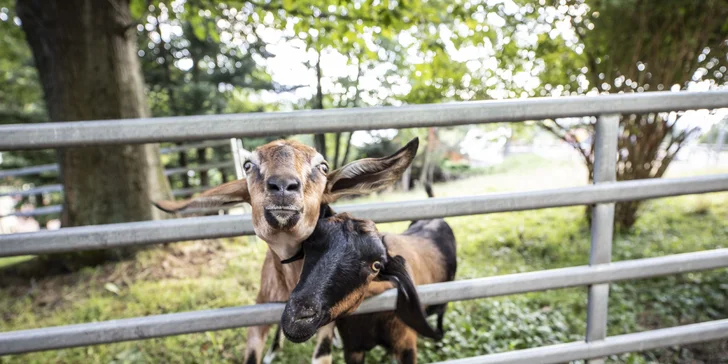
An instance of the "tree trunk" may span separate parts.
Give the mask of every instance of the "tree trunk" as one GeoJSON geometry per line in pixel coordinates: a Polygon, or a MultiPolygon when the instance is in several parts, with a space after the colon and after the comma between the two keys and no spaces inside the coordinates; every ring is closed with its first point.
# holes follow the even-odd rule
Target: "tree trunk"
{"type": "Polygon", "coordinates": [[[408,191],[410,190],[410,186],[411,176],[412,166],[410,165],[405,171],[402,175],[401,180],[401,187],[403,191],[408,191]]]}
{"type": "MultiPolygon", "coordinates": [[[[187,150],[183,150],[178,153],[179,160],[179,166],[182,167],[187,167],[188,165],[187,154],[187,150]]],[[[190,188],[191,186],[190,182],[190,178],[186,171],[181,176],[183,187],[184,188],[190,188]]],[[[182,144],[184,143],[178,143],[175,145],[180,146],[184,145],[182,144]]]]}
{"type": "Polygon", "coordinates": [[[340,165],[339,163],[341,134],[342,133],[338,132],[336,133],[335,134],[335,146],[333,162],[334,164],[334,169],[338,168],[340,165]]]}
{"type": "MultiPolygon", "coordinates": [[[[149,116],[140,66],[138,62],[133,21],[130,14],[128,0],[48,0],[44,1],[18,0],[17,11],[34,57],[41,81],[50,118],[55,122],[68,121],[137,118],[149,116]]],[[[66,148],[58,151],[65,194],[63,227],[159,219],[163,216],[149,201],[153,199],[170,198],[169,185],[163,172],[158,144],[66,148]]],[[[99,263],[107,259],[130,257],[134,251],[133,247],[50,257],[72,270],[82,265],[99,263]]]]}
{"type": "Polygon", "coordinates": [[[340,164],[340,166],[345,166],[348,161],[350,151],[351,143],[352,138],[354,131],[353,131],[348,134],[348,136],[342,160],[340,164]]]}
{"type": "MultiPolygon", "coordinates": [[[[200,187],[209,187],[209,183],[208,172],[206,169],[199,169],[200,181],[200,187]]],[[[206,152],[206,148],[199,148],[196,150],[197,156],[197,162],[200,166],[207,163],[206,152]]]]}
{"type": "MultiPolygon", "coordinates": [[[[322,110],[324,109],[323,100],[322,83],[321,85],[322,75],[322,71],[320,63],[321,57],[320,50],[317,50],[317,54],[318,56],[315,68],[316,68],[317,81],[316,90],[316,96],[315,103],[313,108],[322,110]]],[[[328,160],[327,156],[326,139],[326,134],[314,134],[314,140],[315,148],[321,153],[325,160],[328,160]]]]}
{"type": "Polygon", "coordinates": [[[433,174],[434,168],[432,165],[433,161],[432,162],[437,137],[436,135],[435,128],[428,128],[428,135],[427,146],[425,150],[424,160],[422,169],[420,172],[420,185],[424,185],[428,180],[431,184],[433,181],[429,179],[431,179],[433,174]]]}

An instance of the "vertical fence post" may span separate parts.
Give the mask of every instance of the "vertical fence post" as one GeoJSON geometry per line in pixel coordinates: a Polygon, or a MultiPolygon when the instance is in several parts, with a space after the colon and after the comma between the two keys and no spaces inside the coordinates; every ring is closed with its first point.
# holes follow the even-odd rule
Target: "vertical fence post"
{"type": "MultiPolygon", "coordinates": [[[[595,184],[616,181],[617,146],[619,115],[599,115],[596,125],[595,142],[594,169],[593,179],[595,184]]],[[[593,206],[592,215],[590,265],[609,263],[611,259],[615,203],[603,203],[593,206]]],[[[589,286],[587,317],[587,326],[586,341],[591,342],[605,339],[607,330],[607,319],[609,284],[596,284],[589,286]]],[[[588,360],[588,364],[604,364],[604,358],[588,360]]]]}

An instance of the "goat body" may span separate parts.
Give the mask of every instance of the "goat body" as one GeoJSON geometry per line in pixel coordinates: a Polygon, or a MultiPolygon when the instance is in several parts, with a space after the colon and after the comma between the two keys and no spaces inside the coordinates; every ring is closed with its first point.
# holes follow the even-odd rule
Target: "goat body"
{"type": "Polygon", "coordinates": [[[372,221],[356,219],[345,213],[321,218],[314,232],[304,243],[304,260],[301,278],[287,303],[281,322],[284,334],[292,341],[301,342],[311,337],[317,328],[335,322],[342,340],[347,363],[363,363],[366,352],[379,344],[393,353],[400,363],[415,363],[417,334],[438,340],[443,335],[443,320],[446,304],[426,307],[427,315],[437,314],[437,329],[432,329],[427,322],[414,285],[453,281],[456,271],[456,244],[454,235],[448,224],[442,219],[416,221],[402,234],[380,234],[372,221]],[[349,316],[366,298],[394,287],[399,291],[396,311],[349,316]]]}
{"type": "MultiPolygon", "coordinates": [[[[416,221],[401,235],[383,235],[382,239],[390,254],[402,256],[407,263],[407,269],[414,282],[418,285],[450,281],[454,280],[456,271],[456,248],[454,235],[448,224],[442,219],[416,221]]],[[[408,326],[393,312],[378,312],[380,313],[346,316],[335,321],[344,346],[346,363],[363,363],[366,352],[378,345],[393,353],[400,363],[416,363],[416,332],[408,326]]],[[[427,316],[435,314],[437,318],[437,331],[441,336],[444,332],[443,321],[447,304],[426,306],[427,316]]]]}

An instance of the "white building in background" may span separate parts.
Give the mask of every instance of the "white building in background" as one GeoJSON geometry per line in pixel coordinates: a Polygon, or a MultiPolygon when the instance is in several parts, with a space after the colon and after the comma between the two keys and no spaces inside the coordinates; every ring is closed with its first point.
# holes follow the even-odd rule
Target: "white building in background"
{"type": "Polygon", "coordinates": [[[511,137],[512,133],[512,129],[505,127],[501,127],[493,131],[485,131],[479,128],[473,128],[469,129],[463,140],[459,144],[461,153],[467,156],[472,167],[486,167],[501,164],[504,159],[504,155],[507,139],[511,137]]]}

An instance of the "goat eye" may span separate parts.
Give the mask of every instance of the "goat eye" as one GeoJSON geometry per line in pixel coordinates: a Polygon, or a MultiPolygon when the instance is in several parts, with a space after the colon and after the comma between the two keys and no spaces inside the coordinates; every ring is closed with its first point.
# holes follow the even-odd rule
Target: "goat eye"
{"type": "Polygon", "coordinates": [[[378,261],[377,261],[372,264],[371,269],[376,273],[377,273],[383,268],[381,263],[378,261]]]}
{"type": "Polygon", "coordinates": [[[327,174],[329,170],[329,168],[327,164],[323,163],[319,165],[319,167],[324,174],[327,174]]]}
{"type": "Polygon", "coordinates": [[[248,161],[246,161],[243,165],[244,170],[247,172],[251,170],[253,165],[252,162],[248,161]]]}

